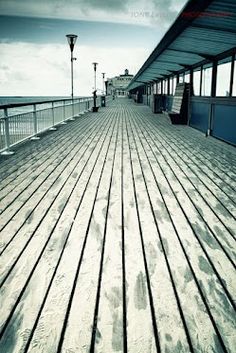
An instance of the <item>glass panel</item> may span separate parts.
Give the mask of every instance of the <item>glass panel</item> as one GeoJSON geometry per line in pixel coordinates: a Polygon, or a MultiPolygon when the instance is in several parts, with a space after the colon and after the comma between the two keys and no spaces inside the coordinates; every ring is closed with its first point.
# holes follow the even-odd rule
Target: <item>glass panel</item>
{"type": "Polygon", "coordinates": [[[154,83],[153,86],[153,94],[156,94],[156,83],[154,83]]]}
{"type": "Polygon", "coordinates": [[[175,90],[177,81],[176,75],[173,79],[173,96],[175,94],[175,90]]]}
{"type": "Polygon", "coordinates": [[[168,80],[163,81],[165,82],[165,87],[164,85],[165,90],[164,88],[164,94],[167,94],[168,92],[168,80]]]}
{"type": "Polygon", "coordinates": [[[217,73],[216,92],[216,96],[229,96],[230,88],[230,84],[231,64],[231,58],[228,58],[223,60],[219,62],[217,68],[217,73]],[[228,59],[228,62],[224,62],[227,60],[228,59]]]}
{"type": "Polygon", "coordinates": [[[184,82],[189,83],[190,81],[190,74],[188,71],[186,74],[185,72],[184,81],[184,82]]]}
{"type": "Polygon", "coordinates": [[[201,95],[204,96],[211,96],[211,91],[212,73],[212,67],[208,67],[204,66],[202,72],[202,86],[201,95]]]}
{"type": "Polygon", "coordinates": [[[199,69],[198,71],[194,71],[193,74],[193,93],[195,96],[199,96],[200,94],[200,80],[201,72],[199,69]]]}
{"type": "Polygon", "coordinates": [[[184,81],[184,74],[180,74],[179,77],[179,83],[183,83],[184,81]]]}
{"type": "Polygon", "coordinates": [[[169,81],[169,88],[170,86],[169,91],[170,95],[174,94],[173,93],[173,78],[170,78],[169,81]]]}
{"type": "Polygon", "coordinates": [[[165,80],[163,80],[162,83],[162,94],[164,94],[165,90],[165,80]]]}
{"type": "Polygon", "coordinates": [[[233,87],[232,96],[236,96],[236,60],[235,58],[234,64],[234,68],[233,83],[233,87]]]}

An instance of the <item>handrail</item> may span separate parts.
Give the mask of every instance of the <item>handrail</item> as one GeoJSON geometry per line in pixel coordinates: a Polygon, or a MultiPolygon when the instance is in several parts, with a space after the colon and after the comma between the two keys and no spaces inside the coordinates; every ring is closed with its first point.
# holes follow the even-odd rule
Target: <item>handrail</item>
{"type": "MultiPolygon", "coordinates": [[[[91,109],[93,102],[93,97],[80,97],[72,99],[73,98],[60,99],[52,100],[34,101],[23,103],[15,103],[0,105],[0,110],[4,110],[4,116],[0,118],[0,154],[5,155],[9,155],[14,153],[11,149],[12,147],[29,139],[36,140],[40,138],[38,135],[48,130],[56,130],[56,126],[62,124],[66,124],[68,120],[75,120],[75,118],[91,109]],[[32,111],[30,111],[9,115],[10,109],[25,106],[32,106],[32,111]],[[49,107],[39,107],[43,104],[49,104],[49,107]],[[54,104],[62,102],[60,105],[54,104]]],[[[98,95],[97,100],[97,106],[100,106],[100,98],[98,95]]]]}
{"type": "MultiPolygon", "coordinates": [[[[70,101],[72,102],[72,98],[62,98],[58,99],[52,99],[40,101],[34,101],[22,103],[16,103],[2,104],[0,105],[0,109],[10,108],[14,108],[27,106],[37,104],[42,104],[59,102],[70,101]]],[[[73,101],[84,99],[92,98],[92,96],[87,96],[89,97],[74,97],[73,101]]]]}

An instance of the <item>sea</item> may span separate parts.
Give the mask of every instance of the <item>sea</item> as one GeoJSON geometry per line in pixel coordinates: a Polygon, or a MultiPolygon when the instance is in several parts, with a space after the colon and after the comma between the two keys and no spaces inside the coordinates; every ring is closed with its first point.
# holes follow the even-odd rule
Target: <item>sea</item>
{"type": "MultiPolygon", "coordinates": [[[[4,111],[1,107],[2,105],[18,103],[27,103],[34,102],[47,101],[58,100],[69,99],[72,97],[70,96],[0,96],[0,117],[1,119],[4,115],[4,111]]],[[[33,110],[33,105],[28,105],[30,106],[17,107],[8,109],[8,116],[10,116],[24,113],[29,112],[33,110]]],[[[45,109],[51,107],[51,103],[46,103],[42,105],[40,105],[40,109],[45,109]]],[[[78,97],[73,97],[76,98],[80,98],[78,97]]]]}

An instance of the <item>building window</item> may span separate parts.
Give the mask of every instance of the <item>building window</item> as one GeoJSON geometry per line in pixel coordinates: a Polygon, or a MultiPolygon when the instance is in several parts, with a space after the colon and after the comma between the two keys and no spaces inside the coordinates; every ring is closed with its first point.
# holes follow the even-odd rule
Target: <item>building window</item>
{"type": "Polygon", "coordinates": [[[184,81],[184,74],[180,74],[179,77],[179,83],[183,83],[184,81]]]}
{"type": "Polygon", "coordinates": [[[157,94],[157,82],[155,82],[154,85],[154,94],[157,94]]]}
{"type": "Polygon", "coordinates": [[[233,79],[233,83],[232,96],[236,96],[236,58],[234,61],[234,70],[233,79]]]}
{"type": "Polygon", "coordinates": [[[200,68],[196,70],[194,70],[193,75],[193,92],[195,96],[199,96],[200,94],[201,73],[201,69],[200,68]]]}
{"type": "Polygon", "coordinates": [[[230,57],[228,58],[227,58],[218,62],[217,71],[216,93],[216,96],[229,96],[230,90],[230,82],[231,68],[231,64],[232,58],[230,57]]]}
{"type": "Polygon", "coordinates": [[[212,64],[206,64],[208,65],[204,65],[202,71],[202,82],[201,95],[204,96],[211,96],[211,92],[212,74],[212,64]]]}
{"type": "Polygon", "coordinates": [[[173,94],[174,96],[175,92],[177,82],[177,78],[176,75],[173,79],[173,94]]]}
{"type": "Polygon", "coordinates": [[[189,83],[190,81],[190,72],[189,71],[185,73],[184,78],[184,82],[189,83]]]}
{"type": "Polygon", "coordinates": [[[157,94],[161,94],[161,83],[160,80],[157,84],[157,94]]]}
{"type": "Polygon", "coordinates": [[[166,94],[166,80],[163,80],[163,94],[166,94]]]}
{"type": "Polygon", "coordinates": [[[160,81],[162,82],[162,92],[160,93],[164,94],[165,90],[165,80],[160,81]]]}
{"type": "Polygon", "coordinates": [[[169,94],[172,95],[173,95],[173,80],[172,76],[169,80],[169,94]]]}
{"type": "Polygon", "coordinates": [[[166,80],[168,79],[164,80],[164,94],[166,94],[167,96],[168,92],[168,80],[166,80]]]}

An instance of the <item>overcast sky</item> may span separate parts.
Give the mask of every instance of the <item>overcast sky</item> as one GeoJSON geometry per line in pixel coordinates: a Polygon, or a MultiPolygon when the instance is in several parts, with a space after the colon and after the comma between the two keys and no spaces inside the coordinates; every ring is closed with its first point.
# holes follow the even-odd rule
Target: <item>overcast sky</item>
{"type": "Polygon", "coordinates": [[[70,51],[65,37],[66,33],[76,33],[78,37],[74,51],[74,56],[78,58],[74,63],[75,78],[74,83],[74,95],[91,95],[93,87],[93,71],[92,62],[98,62],[98,88],[102,86],[101,72],[106,72],[106,76],[110,77],[123,73],[126,68],[133,74],[135,74],[157,44],[186,2],[185,0],[148,0],[144,1],[134,0],[123,1],[111,0],[0,0],[0,96],[29,95],[50,96],[63,95],[70,95],[70,51]]]}

